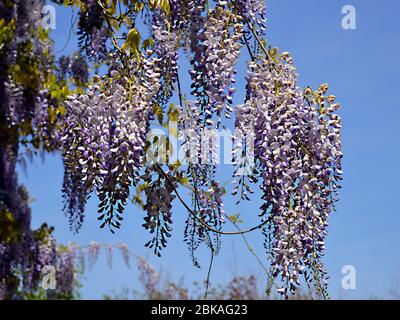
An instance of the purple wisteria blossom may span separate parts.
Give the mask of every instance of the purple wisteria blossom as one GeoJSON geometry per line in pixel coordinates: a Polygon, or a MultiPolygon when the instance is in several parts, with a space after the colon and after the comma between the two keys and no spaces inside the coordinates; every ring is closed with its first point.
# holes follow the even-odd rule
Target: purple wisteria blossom
{"type": "MultiPolygon", "coordinates": [[[[100,1],[95,0],[67,2],[78,10],[78,52],[68,57],[64,56],[55,64],[51,42],[40,26],[43,0],[20,0],[0,5],[1,36],[0,53],[0,219],[12,232],[0,238],[0,298],[24,298],[18,293],[19,287],[30,294],[38,290],[44,266],[53,266],[56,270],[57,289],[52,293],[67,298],[73,297],[79,270],[77,260],[85,261],[85,252],[91,268],[103,247],[110,268],[114,248],[118,248],[128,267],[131,254],[126,244],[112,245],[92,242],[84,249],[75,245],[61,246],[54,241],[51,228],[46,225],[31,231],[31,215],[27,190],[18,183],[16,168],[22,150],[60,151],[64,167],[63,193],[64,211],[74,232],[78,231],[85,219],[85,205],[94,193],[98,199],[97,217],[101,228],[107,227],[112,232],[121,227],[126,208],[132,200],[144,210],[143,227],[153,236],[146,244],[159,258],[172,233],[175,203],[180,202],[186,210],[184,238],[195,266],[201,266],[196,256],[198,247],[204,244],[214,257],[220,249],[222,236],[261,230],[270,266],[267,292],[275,285],[286,298],[304,281],[325,299],[327,275],[322,263],[329,217],[336,201],[342,177],[341,122],[335,96],[328,94],[328,84],[323,84],[316,89],[299,87],[297,72],[291,55],[273,48],[266,36],[266,5],[264,0],[206,0],[130,2],[100,1]],[[233,223],[232,207],[224,206],[223,200],[231,185],[235,201],[253,201],[257,187],[262,192],[258,224],[244,231],[226,232],[225,217],[233,223]],[[219,178],[220,128],[233,128],[232,141],[233,181],[219,178]],[[157,163],[147,157],[155,144],[164,138],[149,136],[154,131],[168,127],[171,136],[162,141],[166,152],[183,151],[183,161],[157,163]],[[236,69],[243,52],[248,72],[238,77],[236,69]],[[172,138],[182,140],[182,149],[176,150],[172,138]],[[245,92],[236,86],[244,75],[245,92]],[[178,78],[181,69],[190,71],[188,77],[178,78]],[[138,26],[147,26],[147,35],[143,33],[138,26]],[[188,64],[181,64],[186,56],[188,64]]],[[[142,280],[150,297],[154,295],[159,281],[158,273],[143,258],[137,258],[142,280]]],[[[255,285],[254,279],[237,279],[231,286],[232,296],[248,296],[246,284],[255,285]]],[[[171,285],[168,296],[179,296],[171,285]]]]}
{"type": "Polygon", "coordinates": [[[63,188],[66,202],[66,212],[69,216],[74,228],[78,229],[83,219],[84,206],[90,193],[95,190],[100,200],[99,209],[99,218],[102,222],[101,227],[108,225],[110,230],[120,227],[123,211],[128,199],[130,187],[138,177],[138,171],[142,165],[145,143],[148,117],[152,109],[152,100],[160,85],[158,81],[160,74],[152,61],[144,60],[140,62],[134,60],[128,69],[122,70],[117,65],[111,67],[110,75],[114,81],[108,82],[105,77],[97,78],[97,82],[84,94],[72,97],[66,102],[69,115],[66,120],[66,129],[62,139],[64,147],[63,157],[66,170],[63,188]],[[135,80],[127,83],[126,73],[135,80]],[[106,84],[105,88],[100,88],[102,80],[106,84]],[[140,73],[142,67],[146,72],[140,73]]]}
{"type": "Polygon", "coordinates": [[[288,290],[293,292],[296,286],[300,285],[300,277],[307,268],[323,281],[325,273],[319,259],[323,255],[327,221],[334,201],[333,197],[341,174],[341,161],[340,117],[332,113],[337,109],[339,105],[329,104],[335,99],[331,96],[325,97],[327,86],[323,84],[315,93],[308,89],[304,92],[297,84],[297,74],[290,55],[285,52],[273,62],[266,60],[250,63],[247,79],[247,99],[244,105],[237,107],[237,125],[240,129],[250,123],[254,123],[255,147],[255,156],[262,181],[263,198],[265,202],[262,206],[263,218],[269,221],[264,230],[267,239],[266,246],[273,261],[273,277],[280,276],[285,286],[280,292],[287,294],[288,290]]]}
{"type": "Polygon", "coordinates": [[[208,100],[207,113],[219,115],[224,109],[227,117],[230,117],[231,107],[234,91],[237,90],[231,86],[236,82],[235,77],[236,72],[235,68],[239,55],[241,47],[240,41],[242,36],[242,24],[235,20],[235,16],[230,12],[218,6],[211,13],[205,26],[203,46],[205,46],[204,59],[204,73],[207,83],[205,90],[208,100]]]}

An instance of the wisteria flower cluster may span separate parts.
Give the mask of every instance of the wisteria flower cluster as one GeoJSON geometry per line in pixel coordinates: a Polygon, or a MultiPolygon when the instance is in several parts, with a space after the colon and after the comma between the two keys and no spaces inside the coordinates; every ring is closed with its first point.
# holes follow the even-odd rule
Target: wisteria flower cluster
{"type": "MultiPolygon", "coordinates": [[[[7,31],[7,43],[0,43],[0,72],[0,94],[0,128],[3,142],[0,146],[0,200],[6,211],[11,213],[8,225],[23,225],[18,246],[0,243],[0,292],[4,287],[3,274],[17,265],[28,270],[24,282],[37,282],[37,265],[43,265],[49,259],[58,259],[63,292],[69,292],[73,282],[72,261],[80,254],[73,248],[62,251],[50,240],[38,243],[29,228],[30,216],[27,192],[17,184],[15,169],[19,143],[49,150],[61,150],[64,167],[63,194],[66,214],[74,232],[82,226],[87,200],[94,192],[99,199],[98,214],[101,228],[107,226],[112,232],[120,227],[134,186],[138,194],[132,198],[145,210],[143,227],[154,236],[146,245],[159,257],[172,231],[173,204],[179,201],[187,211],[184,237],[195,265],[199,266],[195,253],[200,244],[206,244],[213,256],[219,252],[222,235],[262,230],[271,267],[267,292],[278,281],[279,291],[286,297],[305,281],[323,298],[327,297],[326,284],[327,275],[322,262],[329,217],[336,201],[342,177],[341,120],[337,112],[340,106],[325,83],[315,90],[299,86],[297,73],[291,54],[273,49],[266,37],[266,5],[264,0],[166,0],[138,2],[119,2],[110,0],[72,1],[65,4],[79,8],[78,36],[79,54],[60,58],[56,75],[49,43],[43,35],[28,26],[38,26],[40,1],[21,1],[7,8],[0,3],[0,21],[7,31]],[[258,187],[263,193],[259,224],[246,231],[226,232],[224,221],[232,221],[229,207],[224,207],[225,185],[218,178],[218,135],[215,130],[234,126],[232,157],[234,165],[232,193],[237,201],[252,200],[258,187]],[[170,122],[177,126],[170,132],[182,141],[185,162],[161,163],[146,157],[160,137],[149,137],[151,128],[167,128],[170,122]],[[244,100],[236,105],[237,64],[242,56],[248,59],[244,100]],[[181,82],[179,66],[186,56],[189,72],[181,82]],[[139,25],[148,26],[148,39],[137,29],[139,25]],[[17,257],[17,251],[39,253],[17,257]],[[77,88],[71,95],[69,84],[77,88]]],[[[93,243],[89,247],[89,264],[94,264],[101,246],[93,243]]],[[[174,146],[169,136],[163,145],[168,157],[174,146]]],[[[105,246],[109,262],[112,256],[112,246],[105,246]]],[[[127,247],[121,246],[125,261],[128,261],[127,247]]],[[[142,262],[142,269],[149,268],[142,262]]]]}
{"type": "Polygon", "coordinates": [[[219,6],[210,14],[210,15],[205,25],[204,38],[203,44],[205,45],[204,58],[204,75],[207,80],[207,84],[205,91],[208,97],[208,103],[207,112],[219,114],[226,108],[226,116],[229,117],[232,110],[229,106],[233,103],[233,93],[237,90],[231,86],[236,82],[234,76],[236,72],[234,68],[238,60],[241,47],[241,41],[243,25],[237,21],[235,15],[219,6]]]}
{"type": "Polygon", "coordinates": [[[139,272],[139,278],[141,282],[144,286],[148,296],[151,297],[154,295],[156,288],[159,283],[160,279],[159,273],[157,273],[154,269],[149,263],[149,262],[142,257],[137,258],[137,264],[139,272]]]}
{"type": "Polygon", "coordinates": [[[178,61],[179,37],[177,33],[169,21],[164,11],[158,10],[153,14],[153,29],[154,45],[155,63],[159,69],[161,76],[162,85],[158,93],[156,101],[158,101],[163,107],[170,99],[174,92],[178,74],[178,61]]]}
{"type": "Polygon", "coordinates": [[[255,147],[255,156],[262,181],[263,198],[265,202],[261,208],[268,225],[263,229],[267,239],[266,246],[273,260],[273,277],[280,276],[286,285],[279,291],[286,294],[288,290],[294,291],[296,286],[300,285],[300,277],[308,268],[323,284],[325,272],[319,260],[323,254],[327,223],[334,200],[334,195],[338,186],[337,181],[341,179],[341,158],[340,117],[333,112],[340,106],[334,103],[335,96],[325,96],[328,89],[324,84],[314,93],[311,89],[303,90],[297,85],[297,74],[290,55],[285,52],[271,62],[268,58],[256,63],[252,61],[249,66],[247,90],[248,99],[244,105],[237,107],[238,119],[237,126],[244,127],[250,122],[254,123],[255,147]]]}
{"type": "Polygon", "coordinates": [[[197,102],[205,116],[207,124],[213,125],[212,115],[216,114],[219,118],[221,114],[225,109],[225,114],[229,119],[235,90],[232,86],[235,82],[235,68],[239,55],[241,47],[241,38],[243,34],[243,26],[238,20],[238,16],[220,6],[211,11],[207,20],[201,15],[203,9],[202,5],[198,5],[194,11],[191,21],[190,34],[190,48],[192,52],[191,64],[193,68],[190,72],[192,79],[192,94],[197,97],[197,102]]]}
{"type": "Polygon", "coordinates": [[[217,138],[216,129],[208,128],[204,121],[205,117],[200,110],[196,102],[188,102],[186,113],[182,108],[178,108],[180,115],[178,126],[180,137],[184,142],[183,146],[184,160],[188,163],[188,167],[186,171],[191,187],[191,195],[193,207],[195,208],[195,216],[189,215],[185,223],[186,224],[184,233],[185,241],[188,245],[193,262],[195,266],[199,266],[199,262],[195,256],[195,252],[201,242],[207,241],[207,245],[217,254],[220,247],[220,235],[209,230],[204,224],[211,226],[217,230],[221,230],[225,213],[222,198],[225,192],[218,181],[214,177],[215,171],[217,166],[219,141],[218,143],[217,138]],[[203,223],[199,224],[200,219],[203,223]]]}
{"type": "Polygon", "coordinates": [[[198,208],[198,214],[197,219],[192,216],[189,216],[186,221],[186,225],[184,233],[184,238],[189,247],[194,266],[201,267],[195,255],[195,251],[201,242],[205,242],[207,246],[211,249],[213,254],[216,255],[219,253],[221,245],[221,239],[220,234],[212,232],[206,227],[204,225],[210,226],[215,230],[220,231],[225,221],[225,215],[224,206],[222,198],[225,193],[225,191],[216,180],[212,180],[211,185],[207,184],[200,187],[195,191],[193,193],[192,199],[194,206],[198,208]],[[199,223],[199,219],[203,222],[204,223],[199,223]]]}
{"type": "Polygon", "coordinates": [[[81,10],[79,11],[78,30],[78,43],[85,51],[91,59],[105,58],[106,49],[106,45],[109,35],[109,30],[104,27],[105,20],[104,17],[104,13],[102,9],[98,4],[97,0],[90,0],[83,2],[81,10]]]}
{"type": "Polygon", "coordinates": [[[52,93],[60,87],[54,82],[50,84],[54,68],[51,42],[41,26],[44,1],[38,0],[33,1],[21,0],[0,3],[0,24],[1,28],[0,45],[0,227],[0,298],[11,299],[23,299],[20,289],[28,293],[36,289],[40,280],[41,266],[54,258],[54,252],[51,241],[45,240],[49,230],[45,225],[35,230],[31,230],[31,211],[29,207],[30,199],[26,188],[18,183],[16,167],[19,161],[23,160],[22,155],[27,153],[31,149],[54,150],[60,147],[59,140],[58,113],[51,97],[52,93]]]}
{"type": "MultiPolygon", "coordinates": [[[[261,34],[265,34],[266,24],[266,2],[258,0],[238,0],[234,2],[236,7],[244,17],[245,19],[250,20],[253,27],[257,27],[261,34]]],[[[223,0],[219,2],[224,2],[223,0]]]]}
{"type": "Polygon", "coordinates": [[[172,227],[171,229],[172,219],[172,202],[176,197],[174,190],[177,186],[173,178],[169,173],[165,173],[165,176],[160,174],[158,176],[153,182],[149,172],[144,176],[142,177],[145,184],[144,190],[146,198],[146,203],[144,207],[147,213],[146,217],[144,219],[145,223],[143,225],[144,229],[149,229],[151,233],[155,233],[154,238],[146,243],[146,247],[153,248],[156,255],[161,256],[160,250],[166,246],[167,240],[171,235],[172,227]]]}
{"type": "Polygon", "coordinates": [[[73,228],[78,229],[82,223],[85,203],[91,192],[95,190],[99,198],[99,220],[103,221],[101,227],[108,225],[110,230],[120,227],[124,208],[128,200],[130,186],[134,184],[142,164],[143,152],[145,145],[147,121],[152,108],[151,102],[154,94],[159,88],[158,80],[160,75],[156,70],[153,62],[145,60],[139,62],[132,60],[128,70],[121,70],[117,65],[110,72],[111,80],[96,78],[95,84],[89,88],[86,94],[71,96],[67,102],[68,114],[63,138],[65,175],[63,188],[66,202],[66,208],[73,228]]]}

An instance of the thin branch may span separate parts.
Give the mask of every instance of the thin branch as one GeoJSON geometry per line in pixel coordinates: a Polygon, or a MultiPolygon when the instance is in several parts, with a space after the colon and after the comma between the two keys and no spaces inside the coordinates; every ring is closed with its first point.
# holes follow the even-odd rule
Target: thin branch
{"type": "MultiPolygon", "coordinates": [[[[258,263],[265,272],[267,275],[269,272],[262,262],[262,261],[255,252],[248,241],[246,236],[243,234],[241,234],[242,239],[250,253],[254,256],[258,263]]],[[[227,216],[226,216],[228,219],[235,227],[240,233],[241,231],[241,230],[237,223],[233,221],[227,216]]]]}
{"type": "Polygon", "coordinates": [[[225,235],[239,235],[248,233],[260,228],[266,224],[268,223],[268,219],[267,219],[258,225],[246,230],[235,232],[225,232],[215,229],[209,225],[200,218],[197,215],[186,203],[181,196],[175,187],[173,183],[169,177],[164,171],[158,163],[155,164],[159,171],[166,179],[171,186],[173,188],[174,192],[180,201],[188,211],[193,217],[193,218],[206,228],[211,231],[218,234],[225,235]]]}
{"type": "Polygon", "coordinates": [[[251,51],[250,44],[249,46],[248,40],[245,35],[244,33],[243,35],[243,39],[247,48],[247,49],[252,61],[255,61],[255,57],[253,53],[251,51]]]}
{"type": "Polygon", "coordinates": [[[106,9],[103,5],[100,0],[97,0],[97,4],[102,8],[103,12],[106,17],[106,22],[111,32],[113,37],[112,42],[115,48],[121,53],[122,53],[122,51],[118,44],[117,37],[113,28],[108,18],[116,19],[114,17],[110,16],[106,9]]]}
{"type": "Polygon", "coordinates": [[[71,36],[72,31],[77,20],[79,16],[79,14],[76,16],[74,20],[73,21],[74,12],[72,12],[70,24],[71,24],[69,31],[67,40],[65,44],[62,49],[59,50],[54,53],[57,54],[58,54],[64,51],[69,43],[71,36]]]}
{"type": "Polygon", "coordinates": [[[183,101],[181,87],[180,83],[179,72],[177,74],[177,79],[178,91],[179,99],[181,107],[182,109],[183,107],[183,101]]]}
{"type": "MultiPolygon", "coordinates": [[[[241,234],[243,241],[245,244],[250,253],[252,254],[266,274],[269,279],[271,277],[271,273],[265,266],[260,258],[253,249],[248,241],[247,237],[243,234],[241,234]]],[[[225,214],[224,214],[228,219],[235,227],[238,231],[241,231],[240,227],[232,220],[225,214]]],[[[279,286],[277,284],[273,283],[272,284],[275,288],[279,288],[279,286]]]]}
{"type": "Polygon", "coordinates": [[[238,11],[245,22],[248,26],[254,37],[272,65],[276,71],[278,71],[275,65],[274,59],[269,55],[268,51],[263,44],[256,31],[253,27],[249,20],[245,15],[238,5],[236,4],[234,0],[231,2],[233,5],[238,11]]]}
{"type": "Polygon", "coordinates": [[[211,256],[208,271],[206,281],[206,286],[204,296],[205,301],[207,298],[209,288],[211,272],[213,264],[214,256],[214,249],[211,245],[210,249],[211,253],[211,256]]]}

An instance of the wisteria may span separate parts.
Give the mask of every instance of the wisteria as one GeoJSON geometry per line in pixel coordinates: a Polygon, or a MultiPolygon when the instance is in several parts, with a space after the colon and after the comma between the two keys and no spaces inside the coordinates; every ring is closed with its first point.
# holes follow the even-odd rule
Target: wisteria
{"type": "Polygon", "coordinates": [[[204,75],[207,80],[207,85],[204,91],[208,97],[208,101],[207,112],[219,115],[226,108],[226,116],[230,117],[231,110],[230,106],[233,102],[233,93],[237,90],[231,86],[236,81],[234,76],[236,72],[234,68],[239,56],[241,45],[239,41],[241,40],[243,26],[239,22],[234,14],[218,6],[210,15],[205,27],[203,44],[205,45],[204,58],[204,62],[205,66],[204,75]]]}
{"type": "Polygon", "coordinates": [[[130,264],[130,254],[131,256],[128,245],[125,243],[121,243],[117,245],[117,246],[120,251],[126,266],[129,268],[131,267],[130,264]]]}
{"type": "Polygon", "coordinates": [[[88,258],[89,266],[92,267],[95,263],[97,261],[100,250],[100,244],[94,241],[91,241],[88,248],[88,258]]]}
{"type": "Polygon", "coordinates": [[[79,10],[78,33],[79,36],[78,41],[79,45],[84,49],[90,58],[98,58],[103,56],[105,52],[105,47],[108,35],[107,29],[103,28],[105,22],[103,9],[98,5],[97,0],[89,0],[84,2],[80,11],[79,10]]]}
{"type": "MultiPolygon", "coordinates": [[[[0,235],[0,299],[20,299],[37,289],[40,280],[41,268],[44,264],[54,260],[54,253],[51,240],[46,240],[51,232],[45,224],[35,230],[31,230],[31,211],[29,207],[30,199],[26,188],[18,183],[16,166],[24,150],[22,146],[48,150],[56,148],[54,144],[50,145],[49,141],[53,141],[58,138],[51,127],[53,123],[48,115],[53,105],[48,102],[47,88],[50,86],[48,80],[52,73],[52,66],[51,43],[46,35],[40,33],[41,17],[41,10],[45,1],[28,1],[22,0],[11,2],[0,2],[0,25],[2,26],[0,44],[0,222],[1,226],[0,235]]],[[[53,88],[57,88],[57,84],[52,84],[53,88]]],[[[59,113],[54,112],[54,119],[59,113]]]]}
{"type": "Polygon", "coordinates": [[[73,228],[78,229],[83,220],[84,207],[88,196],[95,189],[100,201],[98,219],[102,221],[101,227],[108,225],[110,230],[120,227],[124,208],[128,199],[130,187],[138,177],[137,172],[142,165],[143,149],[145,144],[147,121],[152,108],[152,101],[153,95],[159,88],[158,79],[160,75],[152,62],[144,60],[141,64],[133,61],[128,70],[119,70],[117,65],[110,73],[114,81],[106,84],[102,92],[100,87],[102,79],[98,78],[99,83],[92,86],[85,94],[77,96],[71,96],[67,102],[69,115],[66,119],[66,129],[63,139],[64,151],[63,156],[66,169],[63,188],[66,201],[66,209],[73,228]],[[128,82],[124,76],[123,71],[132,79],[128,82]],[[139,73],[144,66],[145,74],[139,73]]]}
{"type": "Polygon", "coordinates": [[[64,55],[60,57],[58,61],[58,67],[59,71],[58,76],[60,80],[64,80],[69,72],[70,70],[70,57],[64,55]]]}
{"type": "Polygon", "coordinates": [[[57,251],[55,239],[49,234],[48,233],[42,241],[38,248],[38,264],[36,267],[38,270],[38,272],[41,272],[42,268],[45,266],[53,265],[56,259],[57,255],[57,251]]]}
{"type": "Polygon", "coordinates": [[[265,34],[266,24],[266,2],[258,0],[238,0],[234,2],[235,7],[238,9],[245,19],[251,21],[252,25],[257,27],[261,34],[265,34]]]}
{"type": "Polygon", "coordinates": [[[26,110],[22,109],[23,103],[23,87],[17,84],[16,85],[10,76],[5,83],[4,81],[4,92],[6,100],[8,100],[9,107],[7,111],[8,111],[6,115],[8,121],[10,125],[15,125],[19,123],[25,116],[26,110]]]}
{"type": "Polygon", "coordinates": [[[71,57],[70,62],[69,70],[73,80],[74,80],[76,84],[81,85],[86,83],[88,79],[89,73],[88,66],[86,62],[84,57],[80,54],[79,53],[74,55],[71,57]]]}
{"type": "Polygon", "coordinates": [[[150,297],[153,296],[160,279],[159,275],[149,263],[150,262],[146,261],[143,257],[138,257],[137,262],[138,269],[140,274],[139,278],[142,283],[145,287],[147,293],[150,297]]]}
{"type": "Polygon", "coordinates": [[[176,197],[173,193],[176,184],[167,172],[166,176],[159,175],[155,181],[151,181],[151,177],[148,175],[142,177],[146,184],[144,188],[146,199],[146,203],[144,207],[147,213],[146,217],[144,219],[143,227],[150,230],[150,233],[155,234],[153,239],[146,243],[146,247],[153,248],[156,255],[161,256],[160,250],[166,246],[167,240],[171,235],[172,227],[171,229],[172,219],[172,202],[176,197]]]}
{"type": "Polygon", "coordinates": [[[166,104],[170,99],[175,89],[178,75],[178,58],[179,38],[177,32],[171,28],[171,24],[168,20],[166,14],[160,10],[154,13],[153,20],[154,53],[156,57],[155,62],[161,75],[163,84],[157,96],[157,101],[162,105],[166,104]]]}
{"type": "MultiPolygon", "coordinates": [[[[144,210],[143,226],[153,237],[144,244],[159,258],[172,234],[173,222],[178,219],[185,221],[184,238],[195,266],[200,266],[196,252],[203,243],[213,257],[220,252],[223,235],[240,235],[252,231],[261,231],[270,266],[267,293],[274,285],[286,299],[305,281],[322,298],[327,298],[327,274],[322,263],[329,217],[337,199],[342,177],[341,120],[337,112],[340,106],[325,84],[316,89],[300,87],[294,61],[290,53],[273,48],[266,29],[266,2],[261,0],[212,1],[196,0],[165,0],[134,3],[108,0],[72,1],[64,4],[78,9],[78,52],[60,57],[56,64],[48,34],[39,26],[42,1],[21,1],[8,5],[0,4],[0,66],[0,199],[1,223],[7,226],[7,236],[0,238],[0,296],[17,297],[19,282],[30,292],[37,290],[43,267],[51,264],[57,268],[58,295],[73,298],[78,273],[75,262],[86,255],[82,247],[57,245],[47,224],[35,231],[30,229],[29,195],[18,183],[15,169],[22,145],[26,150],[60,151],[64,167],[63,192],[64,210],[72,231],[79,232],[87,214],[86,205],[90,196],[97,195],[99,226],[114,232],[121,227],[125,215],[132,212],[131,200],[144,210]],[[236,203],[252,200],[261,193],[262,208],[255,214],[259,224],[242,231],[233,219],[235,207],[224,206],[224,197],[232,197],[236,203]],[[233,178],[219,175],[220,128],[231,129],[228,139],[232,144],[224,147],[233,160],[233,178]],[[247,64],[247,74],[236,73],[241,59],[247,64]],[[169,130],[168,137],[153,134],[154,130],[169,130]],[[174,210],[179,203],[184,207],[186,215],[174,210]],[[233,222],[236,232],[227,231],[227,222],[233,222]],[[178,159],[172,156],[175,152],[184,156],[178,159]],[[237,86],[245,80],[245,89],[237,86]],[[25,270],[20,275],[12,270],[25,270]],[[147,26],[147,32],[138,31],[147,26]],[[180,149],[175,140],[182,142],[180,149]]],[[[103,247],[110,268],[114,246],[92,242],[86,247],[89,267],[93,267],[103,247]]],[[[141,257],[137,260],[150,295],[154,294],[159,281],[157,274],[141,257]]],[[[131,254],[126,244],[118,244],[125,263],[129,266],[131,254]]],[[[239,281],[232,284],[232,293],[244,285],[239,281]]],[[[250,210],[240,217],[245,220],[250,210]]]]}
{"type": "Polygon", "coordinates": [[[334,200],[333,195],[337,187],[337,182],[340,178],[341,170],[340,160],[342,156],[340,134],[340,118],[332,113],[337,109],[339,105],[330,106],[328,100],[333,103],[334,97],[324,97],[328,86],[322,85],[315,93],[308,89],[304,91],[298,87],[296,70],[293,65],[293,60],[289,54],[285,52],[272,63],[266,59],[260,63],[250,62],[247,80],[247,100],[245,104],[237,108],[238,118],[237,126],[244,127],[249,121],[254,123],[255,145],[255,155],[263,183],[261,187],[265,202],[262,207],[263,219],[268,219],[268,225],[264,230],[266,237],[266,247],[273,260],[273,276],[281,276],[283,283],[288,283],[279,291],[286,294],[288,290],[294,292],[296,286],[300,285],[300,278],[307,266],[323,282],[325,273],[320,264],[320,258],[323,254],[327,222],[334,200]]]}
{"type": "Polygon", "coordinates": [[[56,281],[57,286],[56,287],[58,292],[66,296],[72,296],[76,285],[76,275],[75,266],[76,250],[74,247],[66,249],[63,248],[59,249],[58,256],[59,258],[56,265],[57,274],[56,281]]]}
{"type": "Polygon", "coordinates": [[[104,59],[107,53],[107,43],[109,36],[109,31],[107,28],[103,27],[99,29],[95,27],[91,35],[91,47],[90,56],[92,57],[96,57],[97,60],[101,60],[104,59]]]}

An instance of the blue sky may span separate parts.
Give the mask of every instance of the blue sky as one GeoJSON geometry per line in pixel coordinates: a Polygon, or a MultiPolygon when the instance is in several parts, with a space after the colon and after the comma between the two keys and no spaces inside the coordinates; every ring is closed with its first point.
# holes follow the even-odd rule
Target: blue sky
{"type": "MultiPolygon", "coordinates": [[[[374,1],[370,0],[328,1],[306,0],[267,0],[269,43],[283,51],[290,51],[294,57],[302,86],[310,85],[315,88],[321,83],[329,83],[331,93],[335,94],[342,105],[344,162],[344,178],[338,210],[331,216],[325,261],[330,277],[330,293],[333,298],[352,298],[389,297],[388,292],[396,276],[400,278],[400,233],[398,229],[400,222],[398,199],[398,183],[400,176],[397,165],[400,154],[400,144],[397,132],[400,115],[397,83],[400,72],[400,63],[398,57],[400,50],[400,21],[398,17],[400,2],[393,0],[374,1]],[[357,290],[342,290],[341,285],[341,270],[344,265],[353,265],[357,272],[357,290]],[[346,3],[356,7],[357,30],[345,30],[341,28],[342,8],[346,3]]],[[[126,242],[134,253],[148,257],[151,263],[168,277],[178,279],[183,276],[189,283],[195,280],[205,280],[209,252],[200,250],[199,255],[203,268],[198,270],[192,266],[188,251],[183,241],[183,222],[187,213],[179,203],[175,201],[173,236],[161,259],[154,257],[143,245],[150,236],[141,228],[143,213],[133,205],[126,209],[126,218],[120,231],[113,235],[106,230],[100,230],[96,218],[96,204],[95,196],[88,204],[86,222],[78,235],[71,234],[67,220],[62,213],[61,187],[63,171],[60,155],[47,155],[44,164],[38,157],[28,166],[27,177],[21,171],[20,180],[27,185],[33,200],[33,227],[37,227],[44,221],[55,227],[56,239],[61,243],[76,242],[84,246],[92,240],[111,243],[126,242]]],[[[123,287],[138,288],[136,268],[129,269],[123,264],[120,256],[116,253],[112,270],[108,269],[103,255],[90,272],[86,272],[81,296],[88,299],[99,298],[104,294],[123,287]]],[[[254,273],[263,274],[239,238],[224,238],[222,252],[216,259],[211,280],[215,283],[228,281],[234,273],[243,274],[254,273]]],[[[71,16],[70,9],[57,7],[57,27],[52,33],[56,51],[64,47],[67,39],[71,16]]],[[[237,208],[229,196],[225,205],[229,213],[241,212],[246,225],[250,226],[256,222],[259,200],[237,208]]],[[[262,236],[256,234],[249,236],[249,240],[261,257],[265,258],[262,248],[262,236]]],[[[76,51],[76,37],[73,33],[71,39],[62,55],[76,51]]],[[[243,77],[245,66],[243,61],[238,65],[239,77],[243,77]]],[[[184,67],[180,72],[184,84],[188,78],[184,67]]],[[[230,177],[226,175],[220,178],[224,181],[230,177]]],[[[223,168],[223,173],[228,173],[229,168],[223,168]]],[[[238,100],[244,91],[237,93],[238,100]]],[[[238,88],[244,81],[238,80],[238,88]]]]}

